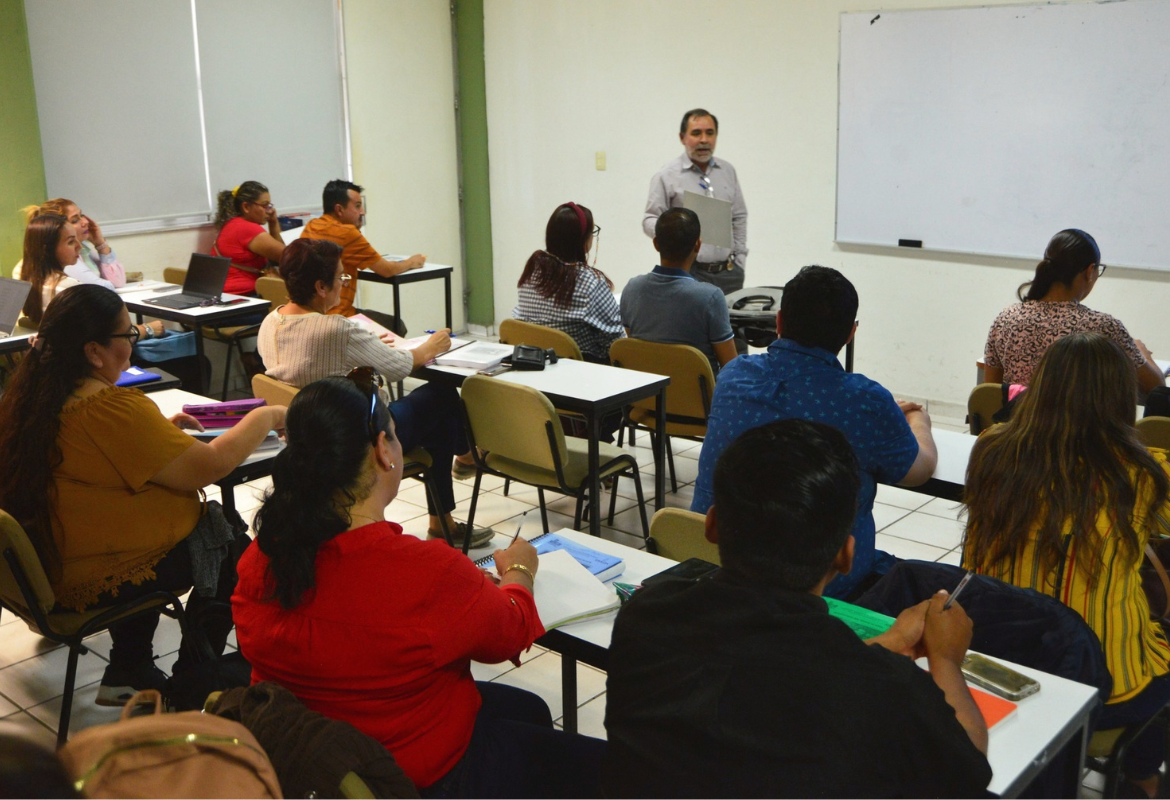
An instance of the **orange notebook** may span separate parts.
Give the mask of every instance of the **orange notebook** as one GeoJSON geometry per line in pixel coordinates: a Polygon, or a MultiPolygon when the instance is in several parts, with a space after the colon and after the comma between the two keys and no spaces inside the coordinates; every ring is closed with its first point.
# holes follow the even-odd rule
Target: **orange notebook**
{"type": "Polygon", "coordinates": [[[988,730],[1012,715],[1016,712],[1018,707],[1016,703],[997,696],[978,688],[969,685],[969,689],[984,719],[988,730]]]}

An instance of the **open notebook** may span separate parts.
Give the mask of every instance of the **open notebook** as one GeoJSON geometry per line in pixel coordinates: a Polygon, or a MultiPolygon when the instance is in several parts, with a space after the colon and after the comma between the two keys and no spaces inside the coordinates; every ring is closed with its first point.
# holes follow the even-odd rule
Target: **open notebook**
{"type": "Polygon", "coordinates": [[[579,620],[615,611],[620,605],[619,597],[613,589],[600,581],[566,551],[557,550],[541,555],[535,581],[534,594],[539,616],[547,631],[579,620]]]}

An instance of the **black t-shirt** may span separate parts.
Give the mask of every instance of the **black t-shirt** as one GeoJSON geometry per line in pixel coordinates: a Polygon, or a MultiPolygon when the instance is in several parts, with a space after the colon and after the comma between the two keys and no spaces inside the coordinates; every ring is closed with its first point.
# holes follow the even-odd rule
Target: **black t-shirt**
{"type": "Polygon", "coordinates": [[[609,657],[606,724],[609,739],[604,779],[607,795],[615,797],[772,797],[982,796],[992,774],[985,757],[972,743],[930,675],[907,658],[864,643],[844,624],[829,616],[825,602],[817,596],[748,585],[722,572],[719,578],[695,583],[669,582],[640,591],[617,615],[609,657]]]}

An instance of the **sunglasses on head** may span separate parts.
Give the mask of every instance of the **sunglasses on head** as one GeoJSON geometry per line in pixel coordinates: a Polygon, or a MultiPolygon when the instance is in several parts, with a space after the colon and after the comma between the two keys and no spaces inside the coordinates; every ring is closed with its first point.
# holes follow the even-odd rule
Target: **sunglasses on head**
{"type": "Polygon", "coordinates": [[[371,367],[361,366],[350,371],[346,377],[356,385],[369,399],[369,406],[367,420],[367,427],[371,443],[376,443],[380,431],[376,424],[376,409],[379,390],[385,386],[385,382],[381,374],[371,367]]]}

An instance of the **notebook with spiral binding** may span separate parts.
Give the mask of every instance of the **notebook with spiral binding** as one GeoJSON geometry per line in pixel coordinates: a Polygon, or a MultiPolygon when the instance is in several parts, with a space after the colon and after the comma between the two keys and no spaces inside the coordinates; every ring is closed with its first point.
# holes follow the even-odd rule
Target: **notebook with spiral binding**
{"type": "MultiPolygon", "coordinates": [[[[561,536],[553,532],[548,532],[529,541],[536,549],[539,556],[558,550],[566,551],[600,581],[605,582],[622,574],[625,568],[625,562],[620,558],[603,553],[561,536]]],[[[475,561],[476,565],[482,568],[490,567],[494,562],[494,556],[488,556],[475,561]]]]}

